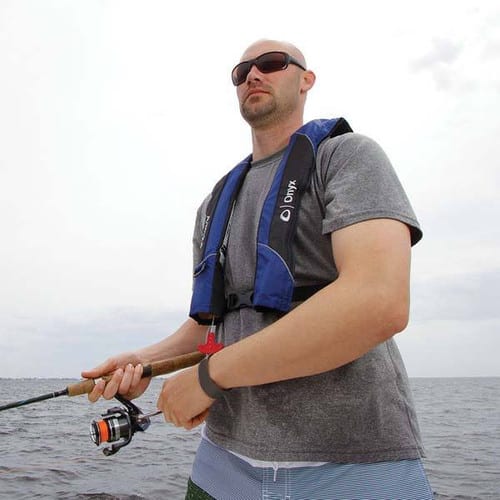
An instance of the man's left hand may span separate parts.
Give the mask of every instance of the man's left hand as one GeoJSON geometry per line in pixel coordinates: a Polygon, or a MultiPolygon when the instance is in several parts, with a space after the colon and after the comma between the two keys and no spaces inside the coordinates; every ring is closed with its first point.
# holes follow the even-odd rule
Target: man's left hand
{"type": "Polygon", "coordinates": [[[190,430],[199,425],[206,419],[209,409],[215,400],[207,396],[200,386],[198,379],[198,367],[196,366],[185,370],[178,374],[168,378],[164,383],[159,397],[157,403],[157,408],[163,412],[166,421],[171,423],[178,427],[183,427],[188,430],[190,430]]]}

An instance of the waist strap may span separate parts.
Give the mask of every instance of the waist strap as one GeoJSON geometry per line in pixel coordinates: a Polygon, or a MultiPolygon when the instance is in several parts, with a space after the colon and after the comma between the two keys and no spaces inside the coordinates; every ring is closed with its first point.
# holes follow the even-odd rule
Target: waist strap
{"type": "MultiPolygon", "coordinates": [[[[228,294],[226,298],[226,312],[232,311],[248,307],[254,307],[253,302],[253,291],[249,291],[245,292],[236,292],[228,294]]],[[[295,287],[293,293],[292,302],[302,302],[306,300],[323,288],[329,284],[329,282],[319,284],[295,287]]],[[[261,311],[266,310],[266,308],[259,307],[255,307],[256,310],[261,311]]]]}

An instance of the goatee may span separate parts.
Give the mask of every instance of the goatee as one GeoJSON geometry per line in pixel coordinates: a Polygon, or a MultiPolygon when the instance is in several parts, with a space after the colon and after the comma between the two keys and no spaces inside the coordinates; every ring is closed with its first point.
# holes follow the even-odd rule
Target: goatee
{"type": "Polygon", "coordinates": [[[277,107],[274,99],[264,103],[250,104],[245,103],[240,106],[240,111],[242,116],[249,125],[254,128],[260,128],[271,124],[276,121],[277,107]]]}

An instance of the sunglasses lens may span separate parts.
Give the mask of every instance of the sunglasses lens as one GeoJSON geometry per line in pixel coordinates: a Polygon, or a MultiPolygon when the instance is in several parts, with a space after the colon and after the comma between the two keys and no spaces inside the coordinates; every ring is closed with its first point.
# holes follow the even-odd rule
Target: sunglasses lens
{"type": "Polygon", "coordinates": [[[237,86],[244,82],[246,80],[247,76],[250,71],[252,63],[248,62],[242,62],[235,67],[232,73],[232,80],[234,85],[237,86]]]}
{"type": "Polygon", "coordinates": [[[252,60],[243,62],[239,64],[233,69],[232,76],[233,85],[237,86],[243,83],[246,79],[253,65],[255,65],[261,73],[270,73],[286,69],[288,65],[288,57],[286,53],[278,52],[268,52],[252,60]]]}
{"type": "Polygon", "coordinates": [[[286,54],[279,52],[272,52],[263,55],[258,58],[256,62],[257,69],[263,73],[269,73],[282,70],[287,67],[287,59],[286,54]]]}

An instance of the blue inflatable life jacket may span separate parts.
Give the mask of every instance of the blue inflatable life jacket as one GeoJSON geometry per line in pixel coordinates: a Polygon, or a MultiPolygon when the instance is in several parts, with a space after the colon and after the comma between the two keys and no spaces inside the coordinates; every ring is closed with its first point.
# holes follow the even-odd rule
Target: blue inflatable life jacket
{"type": "Polygon", "coordinates": [[[224,264],[229,225],[237,196],[251,165],[251,156],[247,157],[216,184],[208,204],[202,236],[202,260],[195,268],[190,316],[202,325],[220,321],[226,311],[242,307],[252,307],[258,310],[275,310],[281,312],[288,312],[293,301],[306,299],[328,283],[305,287],[295,287],[292,243],[295,236],[298,213],[302,196],[309,185],[311,174],[315,166],[317,149],[323,140],[352,131],[345,118],[313,120],[304,125],[292,135],[279,165],[264,203],[260,217],[257,238],[256,268],[253,291],[246,294],[226,294],[224,283],[224,264]]]}

